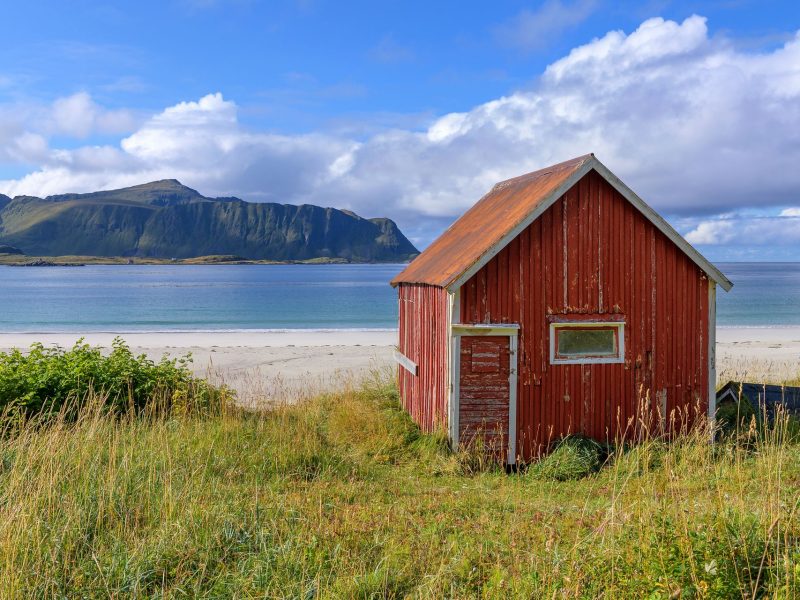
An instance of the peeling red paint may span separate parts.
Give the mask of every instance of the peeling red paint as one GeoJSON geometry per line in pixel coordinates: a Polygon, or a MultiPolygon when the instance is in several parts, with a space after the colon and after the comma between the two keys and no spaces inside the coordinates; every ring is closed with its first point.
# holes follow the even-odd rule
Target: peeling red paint
{"type": "Polygon", "coordinates": [[[667,411],[706,411],[708,392],[708,360],[706,339],[708,323],[708,279],[700,269],[617,192],[597,174],[591,172],[462,286],[460,320],[469,323],[520,323],[518,366],[517,450],[525,460],[540,454],[551,440],[580,432],[599,440],[612,440],[632,431],[640,400],[649,394],[651,413],[661,409],[655,393],[666,389],[667,411]],[[549,322],[566,316],[625,321],[625,362],[621,364],[551,365],[549,359],[549,322]]]}
{"type": "MultiPolygon", "coordinates": [[[[727,290],[732,284],[590,155],[498,184],[393,281],[400,289],[399,350],[419,366],[419,377],[400,367],[398,377],[403,405],[426,432],[447,424],[451,384],[464,403],[456,414],[474,424],[495,419],[500,427],[516,418],[517,455],[527,461],[545,452],[553,440],[578,432],[603,441],[638,435],[642,427],[673,429],[707,412],[711,358],[709,352],[713,307],[708,304],[714,280],[727,290]],[[622,362],[599,364],[550,364],[550,324],[567,320],[624,323],[624,354],[622,362]],[[463,334],[460,355],[452,358],[465,362],[464,351],[469,350],[468,374],[449,362],[450,293],[458,310],[451,320],[465,324],[519,324],[516,378],[498,388],[490,333],[474,340],[463,334]],[[496,394],[516,388],[516,413],[511,403],[511,418],[496,394]]],[[[452,424],[451,434],[464,435],[464,423],[452,424]]]]}
{"type": "Polygon", "coordinates": [[[460,343],[459,410],[459,439],[462,444],[471,444],[477,436],[482,438],[485,447],[502,459],[506,453],[509,423],[509,399],[510,341],[508,336],[489,336],[481,337],[463,336],[460,343]]]}
{"type": "Polygon", "coordinates": [[[402,367],[398,367],[398,384],[403,406],[424,431],[432,431],[438,427],[447,426],[447,392],[446,388],[448,357],[448,294],[443,288],[421,284],[405,284],[399,287],[399,330],[398,351],[418,365],[419,375],[415,376],[402,367]]]}

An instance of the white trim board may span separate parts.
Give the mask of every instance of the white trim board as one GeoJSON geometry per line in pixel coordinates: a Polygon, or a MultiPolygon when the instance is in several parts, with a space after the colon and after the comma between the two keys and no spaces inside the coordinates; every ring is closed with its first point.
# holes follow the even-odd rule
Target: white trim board
{"type": "Polygon", "coordinates": [[[451,363],[452,383],[450,402],[451,417],[450,426],[450,441],[452,450],[457,451],[459,445],[460,417],[459,413],[460,407],[460,364],[461,336],[456,334],[452,336],[451,345],[451,353],[452,359],[451,363]]]}
{"type": "Polygon", "coordinates": [[[739,398],[731,389],[727,389],[718,399],[720,403],[724,402],[728,397],[734,402],[738,402],[739,398]]]}
{"type": "MultiPolygon", "coordinates": [[[[458,412],[455,407],[457,406],[458,380],[459,375],[456,357],[460,351],[460,346],[452,327],[460,321],[460,289],[453,292],[448,292],[448,318],[447,341],[448,362],[447,374],[448,378],[446,390],[447,394],[447,406],[449,437],[452,443],[458,436],[458,412]]],[[[454,445],[453,450],[458,449],[454,445]]]]}
{"type": "Polygon", "coordinates": [[[393,353],[394,359],[398,364],[404,368],[414,376],[418,376],[419,370],[418,365],[395,348],[393,353]]]}
{"type": "Polygon", "coordinates": [[[708,345],[707,349],[708,359],[708,411],[707,415],[713,437],[713,432],[717,406],[716,377],[716,285],[714,281],[708,280],[708,345]]]}
{"type": "Polygon", "coordinates": [[[642,213],[650,222],[673,242],[699,267],[714,281],[726,291],[730,290],[734,284],[725,275],[695,249],[664,219],[606,167],[592,154],[566,181],[559,186],[543,201],[537,204],[533,211],[499,240],[472,265],[447,286],[448,291],[458,289],[514,239],[557,201],[582,178],[593,169],[642,213]]]}
{"type": "Polygon", "coordinates": [[[508,445],[506,459],[506,464],[511,465],[515,465],[517,456],[517,408],[518,394],[517,390],[518,380],[517,374],[518,356],[518,335],[514,334],[509,336],[510,363],[509,376],[509,422],[508,445]]]}

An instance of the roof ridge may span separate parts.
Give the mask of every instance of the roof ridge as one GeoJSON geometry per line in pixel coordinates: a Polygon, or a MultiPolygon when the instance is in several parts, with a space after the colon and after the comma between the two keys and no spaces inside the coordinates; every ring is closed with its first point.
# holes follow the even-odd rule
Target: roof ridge
{"type": "Polygon", "coordinates": [[[515,183],[522,182],[538,178],[552,173],[559,170],[570,169],[582,164],[588,160],[595,158],[594,153],[589,153],[574,158],[527,173],[503,180],[495,184],[492,188],[489,193],[501,190],[515,183]]]}

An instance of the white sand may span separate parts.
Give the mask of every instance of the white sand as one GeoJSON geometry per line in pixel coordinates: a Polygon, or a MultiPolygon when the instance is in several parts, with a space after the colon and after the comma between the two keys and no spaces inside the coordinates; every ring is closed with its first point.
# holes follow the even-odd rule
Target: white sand
{"type": "MultiPolygon", "coordinates": [[[[377,371],[392,369],[392,348],[396,342],[397,331],[354,330],[338,331],[295,331],[282,332],[201,332],[127,333],[122,336],[135,353],[144,353],[156,360],[167,354],[175,358],[191,352],[194,371],[235,389],[243,403],[256,405],[273,400],[290,400],[343,385],[377,371]]],[[[800,371],[800,327],[786,328],[718,328],[717,362],[719,380],[796,377],[800,371]]],[[[69,348],[82,334],[0,333],[0,352],[13,347],[27,348],[35,341],[69,348]]],[[[114,337],[113,333],[83,334],[89,344],[109,347],[114,337]]]]}
{"type": "MultiPolygon", "coordinates": [[[[354,330],[339,331],[238,332],[188,332],[128,333],[121,335],[135,354],[144,353],[156,361],[166,354],[174,358],[192,353],[194,372],[235,389],[241,402],[248,405],[258,405],[266,402],[292,400],[321,391],[339,388],[350,382],[391,367],[392,349],[396,341],[396,331],[354,330]]],[[[116,334],[110,333],[70,334],[65,333],[0,333],[0,352],[14,347],[25,349],[35,342],[69,348],[81,337],[92,344],[109,348],[116,334]]]]}
{"type": "Polygon", "coordinates": [[[740,379],[783,379],[800,375],[800,327],[766,328],[721,328],[717,328],[717,358],[718,376],[719,380],[740,379]]]}

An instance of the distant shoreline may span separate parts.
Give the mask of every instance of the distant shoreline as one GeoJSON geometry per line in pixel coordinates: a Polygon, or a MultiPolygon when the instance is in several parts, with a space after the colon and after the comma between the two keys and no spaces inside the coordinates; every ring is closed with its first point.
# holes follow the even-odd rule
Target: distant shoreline
{"type": "Polygon", "coordinates": [[[126,266],[159,265],[320,265],[343,264],[353,265],[362,264],[407,264],[402,262],[390,261],[353,261],[343,258],[321,257],[308,259],[284,260],[249,259],[237,256],[221,255],[215,255],[176,259],[139,257],[106,257],[70,255],[64,256],[29,256],[17,254],[0,254],[0,266],[29,267],[49,267],[53,266],[74,267],[97,265],[122,265],[126,266]]]}

